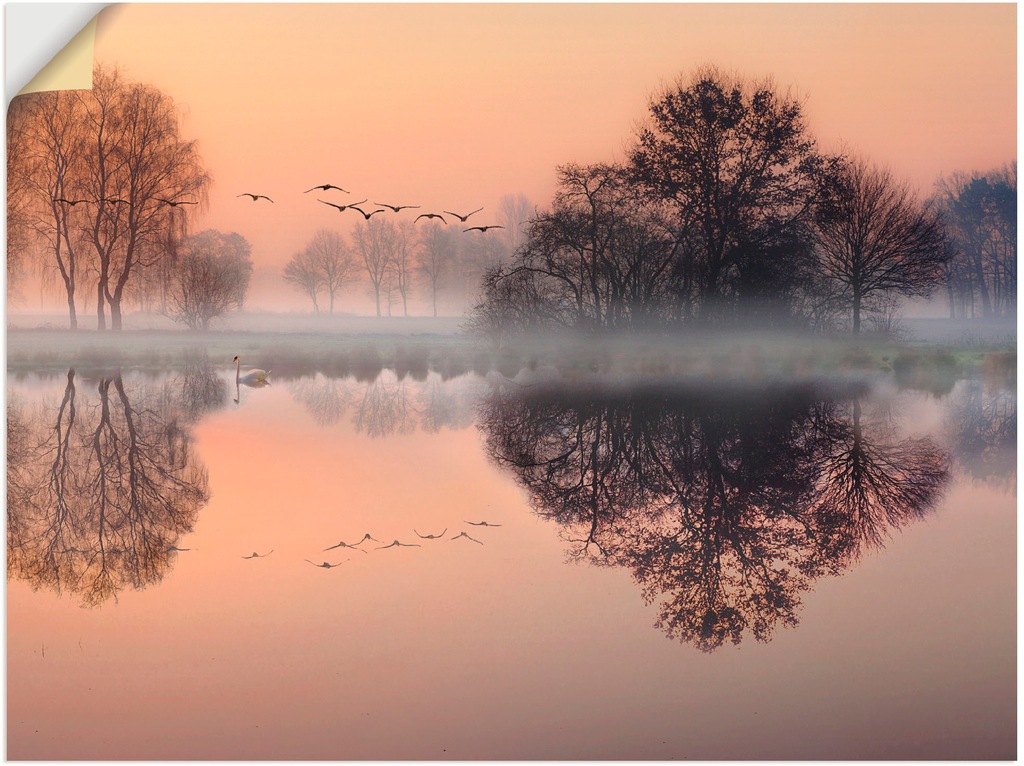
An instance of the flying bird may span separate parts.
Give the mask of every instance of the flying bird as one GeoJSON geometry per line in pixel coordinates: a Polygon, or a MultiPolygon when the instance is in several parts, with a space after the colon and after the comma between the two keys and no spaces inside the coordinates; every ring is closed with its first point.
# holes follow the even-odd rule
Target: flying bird
{"type": "Polygon", "coordinates": [[[473,538],[466,533],[463,532],[449,540],[455,540],[464,537],[470,540],[479,544],[483,545],[482,542],[473,538]]]}
{"type": "Polygon", "coordinates": [[[161,198],[154,198],[158,201],[172,207],[176,207],[181,205],[194,204],[198,204],[198,201],[185,201],[187,200],[177,201],[168,200],[161,198]]]}
{"type": "Polygon", "coordinates": [[[102,198],[102,201],[111,203],[122,204],[129,204],[128,201],[120,198],[112,197],[108,197],[106,198],[102,198]]]}
{"type": "Polygon", "coordinates": [[[243,193],[235,196],[238,197],[246,196],[251,197],[254,203],[260,199],[266,199],[273,204],[274,201],[266,195],[262,195],[250,193],[243,193]]]}
{"type": "Polygon", "coordinates": [[[253,552],[250,556],[243,556],[242,559],[250,559],[264,557],[268,556],[275,551],[272,550],[266,554],[258,554],[257,552],[253,552]]]}
{"type": "Polygon", "coordinates": [[[414,529],[415,534],[422,539],[437,539],[443,536],[447,532],[447,528],[440,533],[435,535],[433,534],[423,535],[419,533],[414,529]]]}
{"type": "Polygon", "coordinates": [[[348,544],[342,541],[335,545],[328,548],[323,551],[324,552],[338,548],[348,548],[352,549],[357,550],[366,554],[367,552],[361,549],[357,548],[352,544],[348,544]]]}
{"type": "Polygon", "coordinates": [[[369,533],[366,533],[360,541],[355,544],[356,546],[360,545],[368,540],[376,542],[382,542],[377,539],[372,537],[369,533]]]}
{"type": "Polygon", "coordinates": [[[179,548],[171,544],[164,552],[166,553],[175,552],[186,552],[192,549],[179,548]]]}
{"type": "Polygon", "coordinates": [[[381,546],[374,549],[384,549],[398,546],[403,547],[423,547],[418,544],[406,544],[400,543],[396,538],[392,543],[385,546],[381,546]]]}
{"type": "Polygon", "coordinates": [[[503,229],[505,226],[497,225],[488,225],[484,226],[480,226],[472,227],[462,230],[465,232],[476,230],[483,232],[485,232],[490,229],[503,229]]]}
{"type": "Polygon", "coordinates": [[[78,204],[88,202],[91,200],[79,199],[74,200],[70,200],[63,198],[55,198],[55,201],[64,203],[72,207],[78,204]]]}
{"type": "Polygon", "coordinates": [[[414,223],[421,218],[429,218],[427,219],[435,218],[440,219],[442,223],[447,224],[446,219],[442,215],[438,214],[429,213],[427,214],[421,214],[414,219],[414,223]]]}
{"type": "Polygon", "coordinates": [[[324,568],[328,569],[333,568],[339,566],[346,562],[340,562],[336,564],[331,564],[326,561],[320,564],[317,564],[307,559],[304,560],[310,563],[319,568],[324,568]]]}
{"type": "Polygon", "coordinates": [[[486,521],[477,522],[473,522],[465,521],[465,523],[475,526],[495,527],[499,527],[503,525],[498,524],[494,524],[486,521]]]}
{"type": "Polygon", "coordinates": [[[384,208],[378,209],[368,213],[359,208],[350,205],[348,207],[358,212],[363,215],[368,222],[372,216],[380,212],[384,212],[384,208]]]}
{"type": "Polygon", "coordinates": [[[328,183],[322,185],[312,187],[312,188],[307,190],[303,193],[308,193],[312,191],[317,189],[325,191],[332,189],[336,189],[345,193],[351,193],[339,186],[328,183]]]}
{"type": "Polygon", "coordinates": [[[467,214],[463,215],[450,211],[444,210],[444,212],[459,218],[461,222],[465,223],[470,216],[474,214],[483,210],[483,206],[467,214]]]}
{"type": "Polygon", "coordinates": [[[347,205],[340,205],[324,201],[324,200],[317,199],[322,203],[338,209],[340,212],[344,212],[347,208],[355,206],[363,203],[367,201],[366,199],[355,203],[350,203],[347,205]]]}
{"type": "Polygon", "coordinates": [[[391,205],[387,203],[372,203],[388,208],[392,210],[396,213],[403,209],[418,209],[422,206],[402,205],[391,205]]]}

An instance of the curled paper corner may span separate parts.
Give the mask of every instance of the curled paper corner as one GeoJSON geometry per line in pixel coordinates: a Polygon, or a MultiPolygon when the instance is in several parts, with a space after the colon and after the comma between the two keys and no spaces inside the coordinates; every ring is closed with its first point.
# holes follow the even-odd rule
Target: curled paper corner
{"type": "Polygon", "coordinates": [[[61,90],[91,90],[96,26],[98,19],[98,14],[87,23],[83,29],[76,34],[66,46],[62,49],[19,91],[18,95],[35,92],[61,90]]]}
{"type": "MultiPolygon", "coordinates": [[[[64,20],[65,34],[69,34],[83,18],[89,19],[84,25],[16,94],[21,95],[34,92],[64,90],[90,90],[92,86],[95,44],[98,22],[108,9],[101,4],[83,4],[76,13],[64,20]],[[82,11],[93,10],[91,17],[82,15],[82,11]]],[[[49,42],[53,43],[54,35],[61,34],[58,30],[50,30],[49,42]]],[[[41,47],[48,41],[43,37],[38,40],[41,47]]]]}

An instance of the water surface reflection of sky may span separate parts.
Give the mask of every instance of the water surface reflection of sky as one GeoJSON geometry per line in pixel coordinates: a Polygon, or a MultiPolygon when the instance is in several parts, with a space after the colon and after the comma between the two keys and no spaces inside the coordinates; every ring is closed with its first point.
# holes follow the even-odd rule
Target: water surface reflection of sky
{"type": "MultiPolygon", "coordinates": [[[[152,446],[144,463],[164,482],[203,484],[184,517],[167,522],[154,498],[131,506],[131,492],[106,488],[111,507],[133,522],[108,522],[102,545],[136,553],[112,558],[113,589],[89,609],[77,576],[98,571],[86,553],[62,553],[39,529],[53,508],[9,505],[8,664],[9,758],[546,759],[1009,758],[1015,753],[1015,458],[1015,397],[977,381],[961,381],[943,397],[911,391],[775,393],[747,411],[735,400],[711,405],[703,396],[539,398],[471,375],[445,382],[384,374],[371,382],[313,376],[237,392],[228,378],[193,370],[192,376],[74,375],[75,424],[67,430],[68,376],[9,378],[9,466],[26,492],[52,467],[54,439],[69,435],[70,487],[123,482],[119,446],[137,423],[152,446]],[[884,461],[924,453],[934,488],[913,514],[885,515],[880,541],[856,548],[815,521],[811,478],[821,479],[809,427],[850,441],[855,433],[884,461]],[[761,642],[747,626],[738,644],[662,629],[666,571],[696,588],[706,546],[667,559],[635,557],[635,546],[678,535],[681,520],[698,511],[722,539],[741,534],[723,561],[737,577],[737,554],[751,557],[744,583],[731,585],[768,622],[761,642]],[[619,477],[594,504],[556,506],[573,464],[584,487],[594,465],[619,477]],[[749,597],[783,572],[802,584],[792,604],[749,597]],[[725,503],[679,503],[716,495],[704,491],[716,453],[725,503]],[[114,461],[98,471],[95,438],[98,429],[114,461]],[[379,539],[356,550],[323,549],[367,534],[379,539]],[[644,497],[623,485],[631,472],[645,475],[644,497]],[[546,473],[537,457],[564,458],[560,473],[546,473]],[[577,553],[590,530],[606,550],[577,553]],[[820,554],[839,544],[842,567],[820,554]],[[618,424],[595,442],[595,422],[618,424]],[[791,509],[784,525],[768,500],[791,509]],[[788,541],[797,553],[767,553],[788,541]],[[420,545],[377,550],[395,540],[420,545]],[[644,517],[646,496],[660,510],[644,517]],[[769,619],[780,605],[792,619],[769,619]],[[773,463],[789,472],[773,479],[773,463]]],[[[82,528],[101,529],[85,504],[68,503],[82,528]]],[[[66,532],[62,547],[91,552],[86,534],[66,532]]]]}

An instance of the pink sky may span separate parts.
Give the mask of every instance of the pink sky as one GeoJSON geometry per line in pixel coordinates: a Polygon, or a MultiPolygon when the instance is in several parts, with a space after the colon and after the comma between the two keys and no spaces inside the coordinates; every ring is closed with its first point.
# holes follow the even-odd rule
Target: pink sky
{"type": "Polygon", "coordinates": [[[252,243],[256,265],[277,270],[322,226],[347,231],[358,216],[337,213],[302,191],[328,181],[352,190],[353,196],[331,191],[331,201],[363,199],[460,211],[484,206],[475,223],[497,223],[497,202],[504,193],[525,193],[535,204],[546,205],[551,198],[557,164],[621,160],[650,95],[665,83],[707,62],[755,79],[767,76],[804,97],[809,125],[824,149],[853,151],[885,164],[926,192],[939,174],[998,166],[1016,158],[1016,10],[1013,4],[704,4],[464,4],[460,5],[340,4],[129,4],[104,10],[97,32],[96,59],[167,91],[185,110],[185,135],[196,138],[214,181],[208,210],[196,216],[192,227],[238,231],[252,243]],[[235,197],[249,190],[274,197],[275,205],[235,197]]]}

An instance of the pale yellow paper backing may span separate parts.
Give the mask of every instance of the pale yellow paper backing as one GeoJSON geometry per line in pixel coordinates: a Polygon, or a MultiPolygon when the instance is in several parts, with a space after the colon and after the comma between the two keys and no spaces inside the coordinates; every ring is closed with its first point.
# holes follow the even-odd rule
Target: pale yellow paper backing
{"type": "Polygon", "coordinates": [[[97,15],[45,66],[37,73],[19,93],[19,95],[34,92],[60,90],[91,90],[93,70],[95,35],[99,15],[97,15]]]}

